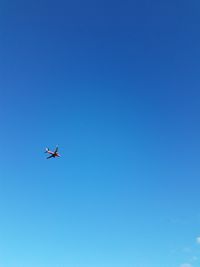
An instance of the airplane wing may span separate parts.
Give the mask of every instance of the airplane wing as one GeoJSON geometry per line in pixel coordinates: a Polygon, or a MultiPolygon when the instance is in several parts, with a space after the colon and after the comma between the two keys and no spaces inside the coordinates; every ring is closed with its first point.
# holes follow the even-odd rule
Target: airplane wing
{"type": "Polygon", "coordinates": [[[50,155],[50,156],[46,158],[49,159],[53,157],[53,155],[50,155]]]}
{"type": "Polygon", "coordinates": [[[56,148],[54,152],[55,153],[59,152],[58,151],[58,146],[56,146],[56,148]]]}

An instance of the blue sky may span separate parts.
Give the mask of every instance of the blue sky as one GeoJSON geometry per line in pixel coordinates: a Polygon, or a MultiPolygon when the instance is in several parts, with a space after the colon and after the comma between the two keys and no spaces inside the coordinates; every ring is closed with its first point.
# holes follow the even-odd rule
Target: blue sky
{"type": "Polygon", "coordinates": [[[200,263],[200,212],[199,203],[200,171],[199,166],[200,144],[199,103],[200,95],[199,66],[200,52],[200,1],[146,1],[88,1],[23,1],[9,0],[0,2],[0,119],[1,123],[0,184],[0,267],[7,267],[165,267],[197,267],[200,263]],[[52,149],[58,144],[60,148],[61,159],[46,160],[44,150],[47,145],[52,149]]]}

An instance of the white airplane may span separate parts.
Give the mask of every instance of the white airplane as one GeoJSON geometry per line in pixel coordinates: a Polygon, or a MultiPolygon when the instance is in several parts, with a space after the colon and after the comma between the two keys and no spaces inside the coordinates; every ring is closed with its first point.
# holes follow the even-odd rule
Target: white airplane
{"type": "Polygon", "coordinates": [[[49,148],[46,148],[45,154],[46,153],[50,154],[51,155],[47,157],[47,159],[52,158],[60,157],[60,154],[58,152],[58,145],[54,151],[49,150],[49,148]]]}

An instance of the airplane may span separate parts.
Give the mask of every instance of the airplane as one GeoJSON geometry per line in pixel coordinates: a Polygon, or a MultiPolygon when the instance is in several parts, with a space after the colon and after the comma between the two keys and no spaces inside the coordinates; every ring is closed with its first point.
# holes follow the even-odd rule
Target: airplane
{"type": "Polygon", "coordinates": [[[58,152],[58,145],[55,150],[56,151],[50,151],[49,148],[46,148],[45,154],[46,153],[50,154],[51,155],[47,157],[47,159],[51,158],[60,157],[60,154],[58,152]]]}

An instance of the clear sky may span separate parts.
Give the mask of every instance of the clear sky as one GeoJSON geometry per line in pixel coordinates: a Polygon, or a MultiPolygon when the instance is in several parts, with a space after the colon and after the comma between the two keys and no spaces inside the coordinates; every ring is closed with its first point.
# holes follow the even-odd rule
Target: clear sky
{"type": "Polygon", "coordinates": [[[1,150],[0,157],[0,267],[196,267],[200,265],[200,198],[199,193],[200,181],[200,1],[156,0],[138,0],[122,1],[104,0],[66,1],[38,0],[34,1],[2,0],[0,4],[0,120],[1,124],[0,137],[1,150]],[[46,160],[45,147],[54,148],[58,143],[62,158],[46,160]]]}

